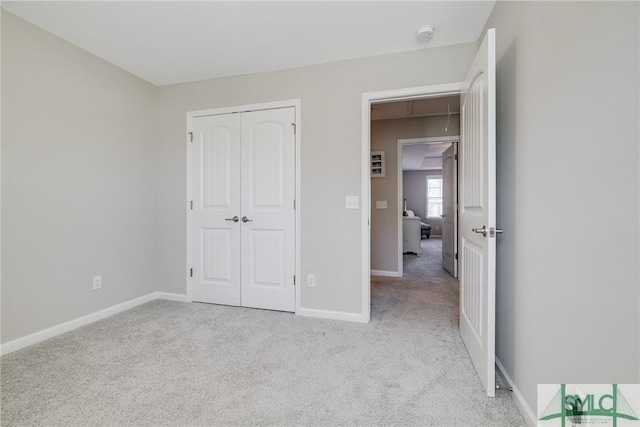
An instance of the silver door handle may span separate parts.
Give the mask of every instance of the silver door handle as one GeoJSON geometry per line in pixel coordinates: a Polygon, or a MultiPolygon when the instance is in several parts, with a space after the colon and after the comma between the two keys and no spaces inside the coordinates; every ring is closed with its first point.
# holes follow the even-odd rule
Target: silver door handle
{"type": "Polygon", "coordinates": [[[237,223],[239,221],[239,217],[237,216],[235,216],[231,218],[225,218],[225,221],[234,221],[232,222],[237,223]]]}
{"type": "Polygon", "coordinates": [[[245,223],[249,222],[253,222],[253,220],[248,218],[247,216],[243,216],[242,218],[242,222],[245,223]]]}
{"type": "Polygon", "coordinates": [[[487,234],[487,230],[485,225],[484,224],[482,228],[472,228],[472,231],[476,233],[482,234],[485,238],[487,234]]]}

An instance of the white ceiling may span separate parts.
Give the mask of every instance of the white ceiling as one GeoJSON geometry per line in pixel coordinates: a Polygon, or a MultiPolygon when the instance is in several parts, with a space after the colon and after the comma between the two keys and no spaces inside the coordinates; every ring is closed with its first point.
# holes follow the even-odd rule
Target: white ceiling
{"type": "Polygon", "coordinates": [[[163,85],[212,78],[277,70],[349,59],[474,41],[478,39],[496,1],[486,1],[292,1],[282,2],[260,1],[140,1],[2,1],[2,8],[156,85],[163,85]],[[421,44],[415,40],[416,29],[427,24],[435,26],[435,34],[430,41],[421,44]]]}
{"type": "Polygon", "coordinates": [[[442,154],[452,143],[445,143],[414,144],[403,146],[402,153],[402,169],[406,171],[409,170],[423,170],[442,169],[442,154]]]}

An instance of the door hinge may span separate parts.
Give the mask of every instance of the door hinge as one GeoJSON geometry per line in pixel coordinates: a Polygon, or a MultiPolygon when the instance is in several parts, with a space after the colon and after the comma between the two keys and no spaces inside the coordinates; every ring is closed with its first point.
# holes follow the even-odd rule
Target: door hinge
{"type": "Polygon", "coordinates": [[[193,210],[193,201],[190,201],[190,209],[193,210]]]}
{"type": "Polygon", "coordinates": [[[294,134],[298,133],[297,132],[297,128],[296,123],[291,123],[291,124],[293,127],[294,134]]]}
{"type": "Polygon", "coordinates": [[[456,254],[458,253],[454,254],[454,259],[457,260],[458,260],[458,254],[456,254]]]}
{"type": "Polygon", "coordinates": [[[191,143],[192,141],[193,143],[193,132],[188,132],[189,138],[191,143]]]}
{"type": "Polygon", "coordinates": [[[455,154],[454,156],[454,160],[458,160],[458,154],[455,154]]]}
{"type": "Polygon", "coordinates": [[[190,277],[193,277],[193,268],[190,268],[190,277]]]}
{"type": "Polygon", "coordinates": [[[294,274],[293,279],[293,284],[295,287],[296,283],[296,277],[294,274]]]}

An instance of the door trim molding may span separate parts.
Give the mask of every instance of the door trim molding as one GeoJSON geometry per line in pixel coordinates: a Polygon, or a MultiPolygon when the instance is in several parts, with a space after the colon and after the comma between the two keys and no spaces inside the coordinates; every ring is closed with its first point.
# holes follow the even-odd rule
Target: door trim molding
{"type": "Polygon", "coordinates": [[[301,156],[300,150],[301,132],[301,99],[295,99],[279,101],[199,110],[190,111],[186,113],[186,125],[185,142],[187,146],[186,157],[186,198],[185,205],[186,227],[186,267],[185,271],[186,289],[186,301],[193,302],[193,281],[189,274],[192,263],[191,239],[189,230],[191,226],[191,210],[188,202],[192,199],[192,190],[190,181],[192,146],[189,135],[193,128],[193,119],[200,117],[275,109],[288,108],[294,107],[296,124],[295,141],[295,198],[296,202],[295,209],[295,225],[294,229],[295,255],[295,275],[296,279],[295,290],[295,314],[300,314],[300,263],[300,241],[301,193],[301,176],[300,172],[301,156]]]}
{"type": "Polygon", "coordinates": [[[463,88],[463,81],[444,84],[370,92],[362,93],[361,115],[362,119],[361,124],[361,174],[362,213],[361,234],[361,252],[362,298],[361,321],[369,323],[371,316],[371,289],[370,270],[371,240],[370,229],[371,210],[370,143],[371,134],[370,130],[371,114],[371,105],[376,102],[405,100],[410,99],[422,99],[456,94],[461,92],[463,88]]]}

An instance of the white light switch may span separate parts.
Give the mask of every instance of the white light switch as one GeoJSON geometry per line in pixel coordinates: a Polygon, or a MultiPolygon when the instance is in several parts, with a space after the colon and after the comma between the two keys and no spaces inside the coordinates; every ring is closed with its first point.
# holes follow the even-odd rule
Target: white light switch
{"type": "Polygon", "coordinates": [[[358,209],[359,207],[359,196],[346,196],[346,208],[349,209],[358,209]]]}
{"type": "Polygon", "coordinates": [[[387,201],[385,200],[383,201],[376,201],[376,209],[387,209],[387,201]]]}

